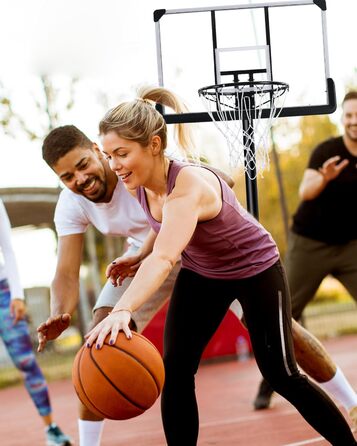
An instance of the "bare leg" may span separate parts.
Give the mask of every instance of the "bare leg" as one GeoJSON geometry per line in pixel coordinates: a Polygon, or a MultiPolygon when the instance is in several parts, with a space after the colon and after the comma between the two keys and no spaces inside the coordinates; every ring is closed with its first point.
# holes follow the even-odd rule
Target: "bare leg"
{"type": "MultiPolygon", "coordinates": [[[[91,412],[86,406],[79,401],[78,411],[79,413],[78,427],[79,431],[79,446],[97,446],[101,444],[101,439],[104,423],[103,425],[104,419],[91,412]]],[[[101,307],[95,311],[92,323],[92,327],[96,326],[99,322],[105,318],[112,309],[112,307],[101,307]]]]}
{"type": "Polygon", "coordinates": [[[42,416],[42,419],[45,425],[46,426],[50,426],[48,425],[52,424],[53,420],[52,414],[47,414],[49,415],[42,416]]]}
{"type": "Polygon", "coordinates": [[[337,369],[335,364],[324,347],[319,340],[299,324],[293,319],[292,329],[294,345],[296,359],[300,367],[312,378],[319,383],[325,382],[330,380],[335,376],[337,369]]]}
{"type": "MultiPolygon", "coordinates": [[[[338,368],[320,341],[313,335],[293,319],[292,330],[296,360],[301,369],[321,385],[323,389],[329,393],[338,401],[342,403],[348,412],[354,426],[357,427],[357,398],[356,394],[344,376],[342,371],[338,368]]],[[[264,409],[269,407],[273,390],[267,381],[263,380],[260,385],[259,390],[254,402],[255,409],[264,409]]]]}
{"type": "MultiPolygon", "coordinates": [[[[337,369],[335,364],[322,344],[318,339],[293,319],[292,322],[292,332],[294,344],[295,356],[298,364],[309,376],[319,383],[325,382],[330,380],[335,376],[337,369]]],[[[235,302],[231,305],[231,309],[245,326],[244,316],[242,319],[242,314],[240,306],[235,302]]]]}
{"type": "MultiPolygon", "coordinates": [[[[79,418],[83,420],[92,421],[103,421],[103,418],[97,416],[90,411],[79,401],[79,418]]],[[[112,309],[112,307],[101,307],[95,311],[92,323],[90,328],[94,327],[105,318],[112,309]]],[[[133,330],[135,330],[135,324],[133,320],[130,327],[133,330]]]]}
{"type": "Polygon", "coordinates": [[[357,428],[357,399],[356,394],[344,376],[342,371],[338,369],[321,342],[294,320],[293,321],[293,335],[295,355],[298,363],[301,368],[317,382],[321,385],[324,390],[331,394],[334,398],[342,403],[348,412],[351,420],[355,428],[357,428]]]}

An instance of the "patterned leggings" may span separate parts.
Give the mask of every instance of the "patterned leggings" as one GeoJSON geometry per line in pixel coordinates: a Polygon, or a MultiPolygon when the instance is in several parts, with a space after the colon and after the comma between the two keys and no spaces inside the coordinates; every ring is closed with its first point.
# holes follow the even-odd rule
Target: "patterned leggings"
{"type": "Polygon", "coordinates": [[[25,320],[18,321],[16,325],[13,325],[13,319],[10,313],[10,301],[11,297],[9,287],[5,279],[0,282],[0,335],[14,364],[22,373],[24,377],[25,386],[31,397],[40,415],[44,416],[48,415],[52,412],[49,399],[47,384],[41,370],[38,365],[33,351],[27,323],[25,320]]]}

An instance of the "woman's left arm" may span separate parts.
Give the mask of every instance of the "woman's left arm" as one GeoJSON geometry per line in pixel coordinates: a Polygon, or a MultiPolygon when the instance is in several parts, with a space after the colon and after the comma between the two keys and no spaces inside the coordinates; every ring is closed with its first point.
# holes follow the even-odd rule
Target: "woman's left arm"
{"type": "Polygon", "coordinates": [[[119,331],[123,330],[128,338],[132,337],[129,327],[131,313],[143,305],[162,284],[165,280],[193,235],[201,212],[202,188],[196,178],[185,175],[188,179],[185,184],[181,181],[166,200],[162,212],[162,223],[160,231],[157,236],[152,252],[142,263],[130,285],[107,318],[99,324],[86,335],[88,347],[97,339],[96,344],[99,349],[102,345],[106,336],[111,332],[110,342],[114,343],[119,331]]]}

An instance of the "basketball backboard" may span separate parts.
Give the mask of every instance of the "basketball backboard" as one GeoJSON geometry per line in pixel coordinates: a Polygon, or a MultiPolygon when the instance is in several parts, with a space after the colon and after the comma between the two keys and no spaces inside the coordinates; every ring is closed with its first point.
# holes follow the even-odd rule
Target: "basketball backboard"
{"type": "Polygon", "coordinates": [[[336,100],[334,84],[329,71],[328,47],[326,25],[326,0],[297,0],[291,1],[256,3],[214,7],[164,10],[155,10],[154,15],[156,33],[158,80],[160,85],[171,89],[187,101],[192,113],[179,115],[173,114],[165,114],[165,118],[168,123],[183,122],[206,122],[211,120],[198,96],[198,89],[209,85],[241,81],[275,81],[287,83],[290,89],[280,116],[297,116],[332,113],[336,108],[336,100]]]}

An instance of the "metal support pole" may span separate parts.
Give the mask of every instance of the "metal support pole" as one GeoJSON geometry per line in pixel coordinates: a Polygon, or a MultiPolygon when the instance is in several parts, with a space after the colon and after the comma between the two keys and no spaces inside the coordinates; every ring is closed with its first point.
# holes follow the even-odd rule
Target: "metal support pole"
{"type": "Polygon", "coordinates": [[[256,173],[256,169],[255,162],[253,167],[247,166],[251,162],[248,158],[248,152],[250,152],[249,158],[255,158],[255,149],[254,142],[247,136],[254,131],[249,125],[249,121],[243,117],[242,123],[243,127],[243,141],[245,149],[244,150],[245,174],[246,197],[247,203],[247,208],[250,213],[257,219],[259,219],[258,193],[257,186],[256,173]],[[248,174],[248,168],[251,173],[252,178],[248,174]]]}
{"type": "MultiPolygon", "coordinates": [[[[256,175],[257,175],[256,162],[256,156],[254,140],[254,130],[252,125],[250,125],[250,121],[246,111],[243,106],[242,120],[243,140],[244,149],[245,181],[246,191],[247,209],[258,221],[259,216],[258,193],[256,175]]],[[[249,102],[254,109],[254,94],[251,94],[249,102]]],[[[249,80],[253,82],[253,75],[252,72],[249,76],[249,80]]]]}

